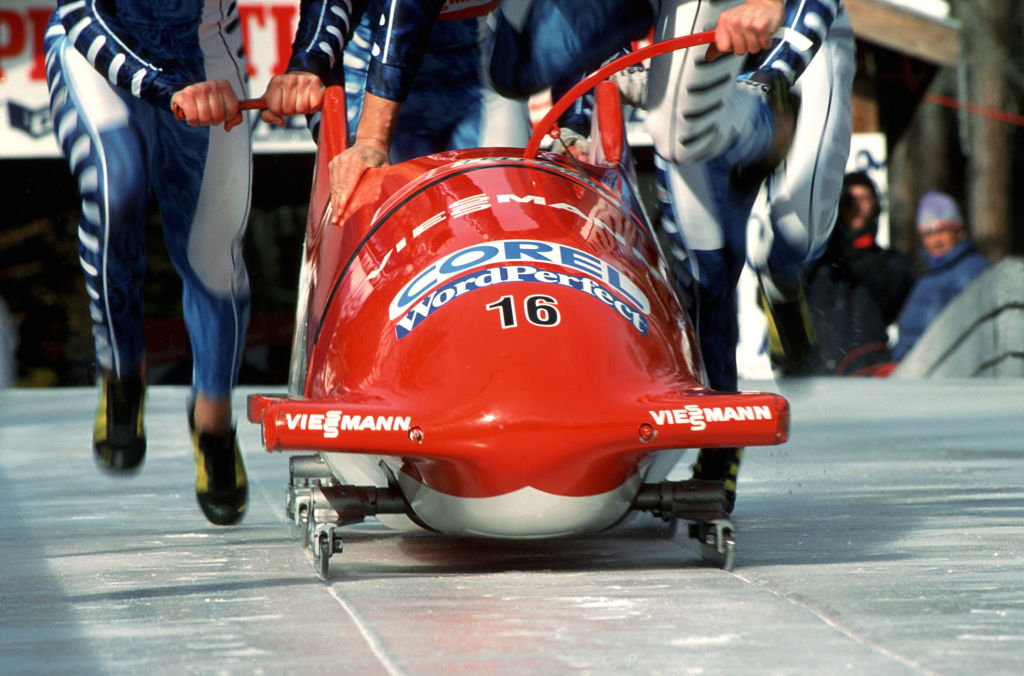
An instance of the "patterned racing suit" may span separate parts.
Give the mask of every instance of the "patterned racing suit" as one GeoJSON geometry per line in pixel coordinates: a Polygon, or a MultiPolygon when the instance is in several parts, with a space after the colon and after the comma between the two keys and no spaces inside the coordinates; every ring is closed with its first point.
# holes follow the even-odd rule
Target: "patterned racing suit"
{"type": "MultiPolygon", "coordinates": [[[[530,134],[526,103],[499,96],[488,83],[485,69],[491,49],[490,17],[499,3],[495,0],[363,0],[355,3],[351,14],[345,1],[309,2],[305,0],[288,70],[305,70],[317,74],[325,84],[345,84],[350,141],[354,136],[361,110],[364,90],[388,100],[404,102],[397,123],[390,158],[395,162],[443,150],[484,146],[524,146],[530,134]],[[329,43],[332,52],[337,52],[338,36],[344,36],[343,71],[320,45],[329,43]],[[350,32],[349,21],[356,25],[350,32]]],[[[310,124],[315,130],[320,118],[315,115],[310,124]]]]}
{"type": "MultiPolygon", "coordinates": [[[[732,170],[758,164],[774,141],[774,118],[768,103],[757,87],[740,84],[757,71],[781,77],[803,97],[795,137],[788,157],[768,181],[772,228],[757,233],[751,259],[754,268],[782,285],[796,284],[804,268],[822,252],[834,222],[850,141],[851,117],[849,97],[854,71],[853,33],[839,0],[785,0],[786,14],[781,38],[751,65],[745,58],[727,54],[708,62],[703,47],[682,50],[653,59],[648,79],[646,125],[657,152],[662,220],[677,279],[695,302],[691,306],[711,386],[725,392],[736,388],[735,349],[738,337],[735,289],[747,253],[747,221],[759,187],[732,182],[732,170]]],[[[543,0],[518,13],[504,12],[498,23],[490,72],[498,92],[517,96],[529,94],[595,68],[629,40],[636,39],[653,26],[655,41],[715,28],[720,13],[743,0],[543,0]]]]}
{"type": "MultiPolygon", "coordinates": [[[[502,97],[489,85],[485,70],[491,49],[488,17],[498,6],[497,0],[448,0],[442,8],[432,29],[415,79],[410,83],[407,97],[398,118],[390,158],[395,162],[449,149],[504,146],[521,147],[527,143],[530,131],[526,101],[502,97]]],[[[373,0],[345,51],[345,82],[350,132],[354,132],[361,112],[363,90],[371,60],[375,16],[382,16],[384,0],[373,0]]]]}
{"type": "MultiPolygon", "coordinates": [[[[790,293],[800,285],[805,269],[823,253],[835,221],[852,130],[850,96],[855,68],[853,31],[838,0],[787,0],[783,37],[765,54],[759,54],[754,71],[739,72],[745,67],[738,57],[716,59],[708,69],[696,53],[683,66],[682,78],[690,88],[704,92],[704,97],[683,97],[670,111],[657,106],[656,72],[651,73],[655,102],[648,91],[651,114],[646,123],[655,140],[662,222],[678,279],[696,296],[695,322],[711,387],[728,392],[737,388],[736,347],[739,338],[735,288],[747,259],[769,293],[790,293]],[[784,79],[801,100],[793,143],[785,160],[768,176],[766,183],[770,225],[748,233],[748,220],[761,184],[735,180],[734,169],[757,159],[774,126],[756,86],[717,87],[725,94],[708,94],[723,76],[755,84],[755,72],[784,79]],[[668,117],[675,116],[677,137],[663,133],[668,117]]],[[[684,18],[699,31],[714,25],[725,4],[702,2],[684,2],[693,13],[684,18]]]]}
{"type": "Polygon", "coordinates": [[[246,95],[246,68],[235,0],[59,0],[45,35],[47,76],[55,134],[77,182],[82,200],[79,233],[80,264],[85,274],[98,366],[123,378],[144,365],[142,284],[145,271],[145,228],[148,197],[152,189],[160,209],[167,251],[183,282],[183,312],[193,352],[193,389],[210,399],[226,396],[237,380],[248,322],[250,291],[241,251],[248,214],[251,177],[250,136],[245,125],[228,134],[222,127],[190,127],[173,116],[169,100],[178,89],[203,80],[226,79],[240,99],[246,95]]]}

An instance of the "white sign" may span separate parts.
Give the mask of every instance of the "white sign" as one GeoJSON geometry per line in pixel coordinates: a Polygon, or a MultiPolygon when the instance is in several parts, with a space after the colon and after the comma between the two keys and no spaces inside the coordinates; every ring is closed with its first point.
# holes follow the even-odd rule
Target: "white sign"
{"type": "MultiPolygon", "coordinates": [[[[44,0],[4,0],[0,12],[0,158],[59,157],[60,153],[52,132],[44,67],[43,36],[55,3],[44,0]]],[[[239,7],[242,30],[249,62],[250,96],[261,96],[270,78],[286,68],[297,23],[299,4],[297,0],[240,0],[239,7]]],[[[303,117],[292,118],[284,129],[266,125],[254,113],[254,152],[293,152],[312,151],[314,147],[303,117]]]]}

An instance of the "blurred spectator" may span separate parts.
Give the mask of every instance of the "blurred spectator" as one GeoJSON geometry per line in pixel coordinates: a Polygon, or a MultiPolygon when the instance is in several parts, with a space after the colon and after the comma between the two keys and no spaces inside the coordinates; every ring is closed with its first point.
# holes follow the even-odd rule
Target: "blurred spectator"
{"type": "Polygon", "coordinates": [[[813,372],[819,374],[851,375],[866,374],[891,360],[886,327],[896,321],[900,309],[914,282],[912,261],[903,253],[882,248],[876,242],[880,201],[876,186],[865,173],[857,172],[845,176],[838,211],[838,218],[825,252],[808,274],[806,288],[809,311],[818,342],[818,356],[813,372]]]}
{"type": "Polygon", "coordinates": [[[899,317],[899,339],[893,350],[893,358],[898,361],[909,351],[947,304],[976,277],[989,266],[988,260],[978,252],[969,236],[958,206],[951,196],[930,190],[920,200],[917,216],[917,229],[929,267],[915,283],[899,317]]]}

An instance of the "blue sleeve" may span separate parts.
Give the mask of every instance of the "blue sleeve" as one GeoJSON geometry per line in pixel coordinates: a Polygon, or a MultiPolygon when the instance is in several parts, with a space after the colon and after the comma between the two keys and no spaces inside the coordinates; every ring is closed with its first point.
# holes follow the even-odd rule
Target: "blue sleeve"
{"type": "Polygon", "coordinates": [[[301,0],[299,21],[287,70],[291,71],[300,70],[314,73],[325,83],[340,83],[342,76],[331,77],[340,70],[339,60],[369,0],[301,0]]]}
{"type": "Polygon", "coordinates": [[[834,20],[843,10],[841,0],[785,0],[786,16],[783,24],[784,34],[782,38],[777,38],[772,48],[759,65],[758,71],[774,70],[782,74],[792,85],[804,71],[823,43],[834,20]]]}
{"type": "Polygon", "coordinates": [[[522,98],[551,87],[559,87],[566,90],[587,73],[597,68],[630,41],[643,37],[650,29],[655,19],[650,2],[646,0],[545,0],[530,5],[522,27],[517,30],[500,11],[494,29],[494,45],[490,65],[490,77],[496,90],[505,97],[522,98]]]}
{"type": "MultiPolygon", "coordinates": [[[[170,100],[174,93],[188,85],[205,79],[196,37],[197,54],[181,54],[179,58],[156,63],[154,59],[143,55],[137,40],[115,15],[99,9],[97,0],[58,0],[57,12],[68,39],[81,54],[85,56],[95,69],[115,85],[163,110],[170,110],[170,100]]],[[[193,34],[197,33],[201,16],[196,16],[193,34]]]]}
{"type": "Polygon", "coordinates": [[[426,50],[430,33],[445,0],[388,0],[380,17],[380,21],[375,35],[371,61],[368,70],[366,91],[379,97],[398,102],[404,101],[426,50]]]}

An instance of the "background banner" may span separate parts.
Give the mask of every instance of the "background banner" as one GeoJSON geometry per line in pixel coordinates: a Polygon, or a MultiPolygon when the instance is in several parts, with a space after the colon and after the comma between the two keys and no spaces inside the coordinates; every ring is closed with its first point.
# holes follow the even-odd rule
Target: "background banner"
{"type": "MultiPolygon", "coordinates": [[[[45,76],[43,36],[55,3],[42,0],[3,0],[0,10],[0,158],[26,158],[59,157],[59,151],[52,133],[45,76]]],[[[257,96],[263,93],[270,77],[285,70],[298,17],[299,2],[292,0],[242,0],[239,5],[242,30],[249,62],[250,95],[257,96]]],[[[296,152],[311,151],[314,147],[303,117],[292,118],[284,129],[263,123],[256,114],[252,114],[255,152],[265,153],[296,152]]]]}

